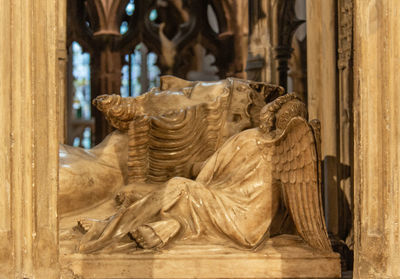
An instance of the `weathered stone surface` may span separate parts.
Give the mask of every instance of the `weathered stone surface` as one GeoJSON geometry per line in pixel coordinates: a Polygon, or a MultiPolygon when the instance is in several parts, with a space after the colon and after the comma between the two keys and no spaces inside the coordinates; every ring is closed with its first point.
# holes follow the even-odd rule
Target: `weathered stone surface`
{"type": "Polygon", "coordinates": [[[321,145],[324,175],[325,208],[326,208],[328,230],[335,234],[338,232],[338,188],[336,179],[337,175],[337,149],[336,120],[337,116],[336,111],[336,97],[337,93],[336,84],[336,67],[335,16],[335,0],[307,0],[307,72],[308,80],[308,107],[310,120],[314,118],[321,120],[321,145]]]}
{"type": "MultiPolygon", "coordinates": [[[[97,97],[94,103],[118,130],[128,130],[128,142],[115,141],[119,147],[129,145],[128,162],[119,160],[116,152],[110,157],[128,165],[131,185],[101,204],[61,219],[60,232],[63,274],[91,278],[247,278],[340,277],[340,259],[332,250],[325,227],[320,191],[321,181],[320,173],[319,122],[306,120],[307,111],[299,96],[293,93],[279,96],[280,88],[272,85],[232,79],[213,83],[194,83],[180,89],[173,85],[185,83],[173,77],[162,78],[161,91],[155,89],[137,98],[123,98],[109,95],[97,97]],[[196,159],[184,161],[184,166],[200,161],[199,172],[179,173],[180,158],[192,158],[196,159]],[[259,126],[241,131],[252,123],[257,115],[259,126]],[[216,145],[208,155],[203,150],[210,142],[216,145]],[[270,101],[261,109],[251,109],[263,103],[257,99],[270,101]],[[235,113],[244,117],[235,122],[235,113]],[[203,130],[205,135],[192,136],[203,130]],[[292,232],[300,236],[284,235],[292,232]],[[249,122],[244,127],[240,121],[249,122]],[[187,116],[195,112],[193,117],[187,116]]],[[[88,161],[81,150],[70,149],[70,159],[88,161]]],[[[77,197],[82,189],[87,197],[86,188],[75,190],[77,197]]],[[[110,149],[111,143],[104,143],[104,150],[110,149]]],[[[105,188],[110,181],[106,181],[99,188],[105,188]]]]}
{"type": "Polygon", "coordinates": [[[0,0],[0,21],[0,98],[0,223],[0,278],[58,278],[58,230],[57,207],[58,173],[58,146],[60,125],[59,118],[60,107],[59,92],[60,66],[65,48],[64,44],[59,50],[57,42],[63,40],[65,33],[65,24],[59,22],[65,13],[65,3],[60,4],[56,1],[42,0],[15,1],[0,0]]]}
{"type": "Polygon", "coordinates": [[[184,245],[172,247],[166,251],[139,251],[128,254],[115,254],[109,255],[99,254],[95,255],[71,254],[63,250],[60,261],[65,271],[65,279],[80,278],[84,279],[95,278],[142,278],[171,278],[175,279],[182,278],[186,279],[191,278],[213,279],[220,278],[331,278],[340,278],[339,254],[318,252],[307,246],[298,236],[288,235],[282,235],[269,240],[255,252],[239,250],[216,245],[184,245]]]}
{"type": "Polygon", "coordinates": [[[125,184],[127,180],[128,134],[116,131],[105,138],[102,143],[91,149],[86,150],[65,145],[60,145],[59,186],[58,207],[60,215],[70,214],[75,211],[79,210],[83,210],[97,205],[114,194],[118,188],[125,184]]]}
{"type": "Polygon", "coordinates": [[[400,278],[400,272],[400,159],[400,146],[399,142],[400,130],[400,100],[398,92],[400,87],[399,71],[400,51],[398,43],[400,39],[400,2],[387,0],[374,1],[354,0],[354,80],[355,148],[354,152],[355,220],[355,259],[354,274],[355,278],[400,278]]]}
{"type": "MultiPolygon", "coordinates": [[[[58,87],[57,60],[60,67],[66,50],[61,47],[64,36],[58,37],[57,32],[63,29],[61,13],[65,15],[65,1],[60,2],[40,0],[32,1],[18,1],[0,0],[0,35],[0,53],[5,54],[0,61],[0,116],[1,120],[0,149],[0,178],[4,186],[0,188],[0,278],[59,278],[57,243],[58,236],[57,211],[57,179],[58,129],[63,130],[57,119],[62,98],[58,87]],[[57,53],[57,40],[61,51],[57,53]]],[[[397,43],[399,39],[399,3],[395,1],[373,1],[355,0],[354,10],[355,66],[355,167],[355,207],[356,211],[355,254],[355,277],[360,278],[395,278],[400,276],[399,241],[399,148],[398,144],[399,126],[398,108],[400,104],[396,93],[400,80],[395,76],[398,72],[399,49],[397,43]]],[[[62,255],[63,275],[73,276],[74,272],[97,272],[93,267],[99,267],[95,261],[106,267],[121,260],[129,270],[132,266],[125,256],[113,261],[110,255],[62,255]]],[[[315,29],[307,33],[320,34],[327,31],[314,24],[315,29]]],[[[322,54],[319,66],[328,63],[322,54]]],[[[327,69],[323,68],[315,74],[322,74],[327,69]]],[[[309,74],[309,80],[317,77],[309,74]]],[[[308,267],[304,263],[297,267],[308,267]]],[[[330,58],[333,52],[326,53],[330,58]]],[[[273,266],[281,266],[275,262],[273,266]]],[[[314,53],[319,53],[318,47],[314,53]]]]}

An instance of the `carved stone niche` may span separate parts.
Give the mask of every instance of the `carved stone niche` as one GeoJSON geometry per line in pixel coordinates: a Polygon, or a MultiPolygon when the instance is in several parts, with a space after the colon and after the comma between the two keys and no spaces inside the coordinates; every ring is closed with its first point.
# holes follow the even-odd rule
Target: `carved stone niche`
{"type": "Polygon", "coordinates": [[[161,86],[137,98],[125,98],[115,95],[98,96],[93,103],[119,131],[109,136],[101,145],[87,151],[66,147],[62,148],[60,172],[60,260],[65,278],[329,278],[340,278],[340,257],[332,251],[327,234],[321,204],[320,188],[319,121],[308,122],[306,107],[295,93],[283,95],[282,87],[230,78],[216,82],[191,82],[167,76],[161,78],[161,86]]]}

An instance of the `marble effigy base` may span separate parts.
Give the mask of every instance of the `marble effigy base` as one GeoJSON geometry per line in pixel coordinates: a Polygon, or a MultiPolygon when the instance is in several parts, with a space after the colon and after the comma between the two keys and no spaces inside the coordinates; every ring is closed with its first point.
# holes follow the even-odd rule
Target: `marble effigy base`
{"type": "Polygon", "coordinates": [[[314,251],[303,242],[299,237],[291,235],[282,235],[269,240],[256,251],[245,251],[217,246],[179,245],[164,251],[139,251],[128,254],[98,254],[90,255],[71,253],[60,254],[60,262],[64,271],[68,271],[72,278],[161,278],[165,279],[170,278],[176,279],[181,278],[247,278],[340,278],[341,271],[339,254],[333,253],[323,253],[314,251]]]}

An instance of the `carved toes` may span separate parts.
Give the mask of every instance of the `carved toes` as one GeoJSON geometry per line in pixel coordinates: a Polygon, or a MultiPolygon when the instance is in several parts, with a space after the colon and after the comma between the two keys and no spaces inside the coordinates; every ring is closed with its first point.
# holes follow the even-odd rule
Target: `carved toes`
{"type": "Polygon", "coordinates": [[[142,195],[134,191],[119,191],[121,192],[117,193],[114,199],[117,205],[120,206],[122,205],[127,206],[131,205],[134,202],[142,198],[142,195]]]}
{"type": "Polygon", "coordinates": [[[129,233],[130,237],[135,240],[136,244],[137,243],[138,247],[145,249],[151,249],[156,248],[162,243],[161,240],[154,231],[150,227],[146,226],[140,226],[135,230],[129,233]]]}
{"type": "Polygon", "coordinates": [[[144,240],[140,233],[139,234],[138,230],[136,230],[132,232],[129,232],[129,236],[135,241],[140,248],[143,248],[144,242],[144,240]]]}
{"type": "Polygon", "coordinates": [[[115,198],[114,198],[117,205],[122,205],[125,199],[125,194],[122,192],[120,192],[116,194],[115,198]]]}
{"type": "Polygon", "coordinates": [[[86,219],[80,219],[82,220],[78,220],[77,225],[75,228],[80,232],[83,234],[87,233],[92,226],[94,221],[93,221],[86,219]]]}

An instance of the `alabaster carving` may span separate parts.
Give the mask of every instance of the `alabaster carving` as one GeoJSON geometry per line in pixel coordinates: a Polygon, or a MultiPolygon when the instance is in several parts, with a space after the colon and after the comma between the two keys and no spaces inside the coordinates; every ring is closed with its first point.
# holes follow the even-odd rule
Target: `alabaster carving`
{"type": "Polygon", "coordinates": [[[259,94],[264,101],[273,90],[264,90],[270,87],[240,80],[228,79],[214,84],[181,82],[179,91],[163,83],[160,89],[156,89],[138,98],[122,98],[116,95],[99,97],[93,102],[119,130],[128,130],[128,175],[130,184],[116,195],[116,211],[107,218],[100,220],[81,218],[75,228],[82,234],[77,250],[82,253],[107,252],[130,252],[140,249],[165,249],[171,245],[202,244],[215,244],[242,249],[255,249],[269,237],[290,231],[298,233],[309,246],[317,250],[331,251],[321,207],[319,171],[318,140],[319,127],[317,122],[308,123],[305,106],[295,93],[279,96],[280,90],[264,108],[255,108],[263,102],[255,102],[250,93],[259,94]],[[241,131],[256,123],[258,127],[241,131]],[[232,102],[244,96],[238,104],[232,102]]]}
{"type": "Polygon", "coordinates": [[[231,136],[245,129],[256,127],[259,123],[259,112],[266,103],[265,101],[274,98],[284,92],[281,87],[238,79],[228,79],[215,82],[191,82],[170,76],[161,77],[160,88],[154,88],[149,92],[136,98],[123,98],[117,95],[101,95],[92,102],[102,111],[111,124],[120,131],[110,135],[101,144],[90,150],[61,146],[60,153],[60,179],[59,212],[64,215],[87,209],[104,202],[123,185],[134,182],[161,183],[178,176],[194,179],[205,161],[231,136]]]}
{"type": "Polygon", "coordinates": [[[128,156],[127,152],[128,140],[128,134],[118,131],[113,131],[103,142],[91,149],[85,149],[73,147],[66,145],[60,145],[59,156],[59,187],[58,201],[59,213],[63,216],[98,205],[105,200],[115,194],[118,189],[127,182],[127,166],[128,156]]]}
{"type": "Polygon", "coordinates": [[[305,105],[295,93],[283,95],[283,90],[277,86],[230,78],[216,82],[191,82],[169,76],[161,78],[160,87],[136,98],[125,98],[115,95],[98,96],[93,103],[117,130],[111,134],[98,146],[90,150],[62,147],[60,172],[62,188],[59,199],[61,215],[60,234],[61,261],[66,273],[87,278],[292,278],[301,274],[310,277],[340,277],[340,259],[332,250],[327,234],[321,205],[320,186],[320,130],[318,121],[308,122],[305,105]],[[178,269],[175,264],[176,260],[182,264],[178,269]],[[219,267],[211,271],[210,266],[219,267]]]}
{"type": "Polygon", "coordinates": [[[265,104],[265,98],[279,95],[282,91],[281,87],[272,86],[262,83],[251,82],[235,79],[228,79],[217,82],[190,82],[169,76],[162,77],[160,89],[155,88],[151,91],[137,98],[123,98],[118,95],[103,95],[95,99],[93,103],[101,110],[112,125],[120,130],[128,130],[129,138],[129,149],[128,170],[129,182],[145,181],[150,182],[163,182],[175,176],[194,178],[197,174],[200,166],[231,136],[245,129],[257,126],[259,122],[259,111],[265,104]]]}

